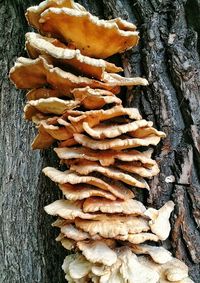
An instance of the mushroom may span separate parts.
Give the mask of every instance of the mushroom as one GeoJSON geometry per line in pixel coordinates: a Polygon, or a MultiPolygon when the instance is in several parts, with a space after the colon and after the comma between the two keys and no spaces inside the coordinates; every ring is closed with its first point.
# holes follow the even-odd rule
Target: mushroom
{"type": "MultiPolygon", "coordinates": [[[[131,162],[139,162],[143,164],[149,168],[151,168],[156,165],[155,161],[149,157],[149,151],[140,152],[136,150],[118,151],[111,150],[101,151],[94,150],[84,147],[73,147],[69,148],[65,147],[67,148],[54,148],[54,150],[60,159],[68,160],[71,159],[77,160],[84,159],[91,161],[99,161],[102,166],[109,166],[114,164],[119,161],[123,162],[123,167],[126,172],[126,167],[128,167],[127,172],[129,168],[128,164],[133,165],[131,162]]],[[[120,162],[119,168],[121,166],[122,166],[120,162]]]]}
{"type": "Polygon", "coordinates": [[[121,199],[128,199],[133,197],[133,193],[129,190],[124,189],[123,186],[119,186],[115,184],[109,184],[99,178],[98,178],[91,176],[83,176],[76,174],[75,173],[71,171],[67,171],[63,172],[56,169],[52,167],[47,167],[43,169],[43,173],[51,179],[51,180],[60,184],[70,183],[71,184],[80,184],[84,183],[92,185],[103,190],[107,191],[111,193],[115,196],[121,199]]]}
{"type": "Polygon", "coordinates": [[[34,27],[37,28],[39,28],[39,24],[40,14],[47,9],[51,7],[64,7],[81,10],[85,11],[85,8],[79,4],[74,2],[73,0],[46,0],[42,2],[37,6],[32,6],[27,9],[26,14],[25,14],[29,24],[34,27]]]}
{"type": "Polygon", "coordinates": [[[93,220],[95,221],[78,218],[75,219],[75,223],[76,227],[77,227],[90,234],[90,235],[94,235],[98,234],[103,237],[108,238],[115,238],[121,235],[127,237],[128,237],[129,232],[130,233],[136,234],[141,232],[145,232],[149,230],[148,221],[142,217],[138,217],[129,215],[118,215],[116,214],[107,216],[103,214],[101,214],[98,219],[93,220]]]}
{"type": "Polygon", "coordinates": [[[74,47],[80,49],[81,53],[88,56],[96,58],[106,58],[116,53],[124,51],[132,47],[137,45],[139,37],[134,25],[127,24],[119,18],[111,21],[101,20],[87,12],[68,8],[48,8],[40,15],[39,28],[42,33],[50,34],[62,39],[65,42],[73,42],[74,47]],[[87,27],[87,32],[79,27],[85,24],[87,27]],[[107,42],[109,42],[109,47],[107,43],[107,42]]]}
{"type": "Polygon", "coordinates": [[[146,211],[145,214],[149,216],[151,219],[149,222],[150,227],[152,232],[158,236],[160,240],[166,240],[169,235],[171,227],[169,221],[170,215],[174,208],[174,204],[172,201],[168,201],[167,203],[158,210],[151,209],[146,211]]]}
{"type": "Polygon", "coordinates": [[[117,260],[117,255],[103,240],[99,240],[100,241],[92,241],[85,242],[87,241],[82,241],[77,243],[77,247],[80,249],[87,260],[93,263],[97,263],[109,266],[113,265],[117,260]]]}
{"type": "Polygon", "coordinates": [[[131,199],[125,200],[116,200],[114,201],[106,199],[100,199],[96,197],[90,197],[85,200],[83,204],[83,211],[89,213],[99,212],[106,213],[120,213],[124,214],[137,216],[138,215],[142,215],[145,211],[146,209],[144,205],[140,202],[136,200],[131,199]]]}
{"type": "Polygon", "coordinates": [[[106,139],[99,141],[98,141],[87,136],[83,134],[74,134],[74,139],[80,144],[91,149],[98,150],[107,150],[109,149],[120,150],[132,148],[142,146],[157,145],[159,142],[161,138],[158,136],[153,136],[155,135],[145,137],[141,139],[137,138],[131,138],[124,136],[119,136],[118,138],[112,139],[106,139]]]}
{"type": "Polygon", "coordinates": [[[73,164],[70,166],[70,170],[82,175],[87,175],[93,172],[97,172],[102,174],[112,179],[118,180],[130,185],[141,188],[145,188],[149,189],[149,187],[146,181],[140,177],[136,175],[124,173],[124,172],[118,169],[106,167],[104,167],[100,165],[96,162],[86,162],[82,161],[77,164],[73,164]]]}
{"type": "Polygon", "coordinates": [[[98,215],[86,213],[85,214],[82,210],[82,202],[78,201],[74,202],[67,200],[61,199],[56,201],[44,207],[45,210],[48,214],[53,215],[57,215],[65,219],[73,220],[77,217],[79,217],[89,219],[94,218],[98,215]]]}
{"type": "Polygon", "coordinates": [[[104,72],[109,72],[113,73],[122,71],[122,68],[118,67],[113,64],[101,59],[97,59],[91,58],[87,56],[82,55],[78,49],[72,49],[66,46],[57,39],[56,42],[54,38],[45,37],[35,33],[30,32],[26,34],[26,49],[30,57],[34,59],[41,55],[47,56],[49,62],[50,62],[56,66],[63,65],[71,66],[74,69],[86,75],[100,80],[104,80],[104,72]]]}
{"type": "Polygon", "coordinates": [[[129,245],[132,251],[136,254],[146,254],[150,255],[154,262],[161,264],[163,264],[171,260],[172,258],[172,256],[170,252],[164,248],[162,247],[153,246],[142,244],[144,245],[129,245]]]}
{"type": "Polygon", "coordinates": [[[111,200],[116,200],[116,197],[111,193],[96,187],[90,185],[84,184],[76,184],[72,185],[68,183],[64,184],[60,184],[59,187],[60,189],[63,193],[66,198],[73,201],[85,199],[92,197],[100,197],[105,198],[111,200]]]}

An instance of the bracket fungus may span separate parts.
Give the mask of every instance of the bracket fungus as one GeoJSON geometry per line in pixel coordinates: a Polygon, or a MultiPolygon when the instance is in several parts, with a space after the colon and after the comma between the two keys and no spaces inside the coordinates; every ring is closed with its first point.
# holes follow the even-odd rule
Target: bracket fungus
{"type": "Polygon", "coordinates": [[[145,206],[140,202],[136,200],[132,199],[124,200],[117,200],[113,202],[113,201],[106,199],[100,199],[96,197],[91,197],[87,199],[86,199],[83,204],[83,211],[88,213],[99,212],[110,214],[108,213],[120,213],[128,215],[134,215],[134,216],[138,215],[142,215],[146,210],[145,206]]]}
{"type": "Polygon", "coordinates": [[[63,172],[56,169],[52,167],[47,167],[43,169],[44,174],[50,178],[53,181],[60,184],[64,184],[68,183],[73,185],[76,184],[88,184],[96,187],[109,192],[111,193],[118,198],[123,199],[128,199],[133,197],[134,195],[131,190],[126,190],[128,189],[124,188],[122,184],[118,183],[112,183],[110,184],[101,179],[100,178],[88,175],[89,176],[82,176],[70,171],[67,171],[63,172]]]}
{"type": "Polygon", "coordinates": [[[152,148],[146,148],[150,145],[156,146],[166,134],[153,128],[153,123],[142,118],[137,108],[123,107],[121,99],[115,96],[121,92],[120,86],[133,87],[137,85],[148,85],[147,80],[139,77],[126,78],[116,73],[124,69],[103,59],[119,52],[123,52],[137,45],[139,38],[135,25],[119,18],[108,20],[101,20],[87,12],[84,7],[72,0],[45,0],[40,5],[27,8],[26,17],[30,25],[37,29],[39,33],[30,32],[26,34],[26,47],[30,58],[19,57],[10,72],[10,78],[17,88],[27,89],[27,103],[24,109],[25,118],[33,122],[39,131],[32,144],[32,149],[43,149],[55,145],[54,151],[60,159],[65,171],[50,167],[43,168],[43,173],[58,185],[64,197],[44,207],[47,213],[59,217],[52,225],[60,230],[56,240],[72,253],[65,258],[62,268],[67,282],[90,283],[158,283],[177,282],[181,283],[192,282],[188,275],[188,268],[184,263],[173,257],[171,253],[158,244],[168,238],[171,229],[170,216],[175,204],[170,200],[159,209],[145,207],[141,201],[132,198],[137,197],[136,188],[151,189],[145,178],[151,178],[159,173],[159,166],[152,156],[152,148]]]}
{"type": "Polygon", "coordinates": [[[151,220],[150,220],[149,224],[151,228],[151,231],[156,234],[159,238],[161,240],[165,240],[168,238],[171,228],[169,220],[171,212],[172,212],[174,208],[174,204],[172,201],[168,201],[170,202],[165,203],[165,205],[158,210],[152,209],[147,210],[145,213],[146,215],[150,217],[151,220]]]}
{"type": "Polygon", "coordinates": [[[76,101],[80,101],[81,105],[86,109],[92,110],[95,109],[101,109],[103,106],[111,104],[115,105],[122,104],[122,101],[111,92],[106,90],[98,89],[93,89],[89,87],[84,87],[86,88],[78,88],[71,91],[76,101]]]}
{"type": "Polygon", "coordinates": [[[88,148],[82,147],[75,147],[67,148],[62,147],[64,148],[54,148],[54,150],[57,154],[60,159],[65,160],[80,160],[99,161],[99,163],[103,166],[107,166],[114,165],[117,161],[127,162],[126,164],[132,164],[128,162],[140,162],[141,164],[145,164],[148,168],[157,165],[155,161],[151,159],[151,155],[152,151],[148,151],[140,152],[136,150],[122,151],[113,151],[115,150],[101,151],[93,150],[88,148]]]}
{"type": "Polygon", "coordinates": [[[59,186],[60,190],[61,190],[66,198],[73,201],[80,200],[92,197],[100,197],[112,200],[116,200],[116,196],[115,196],[109,192],[106,191],[101,189],[94,186],[89,185],[85,184],[74,184],[72,185],[68,183],[60,185],[59,186]]]}
{"type": "Polygon", "coordinates": [[[118,67],[113,64],[101,59],[97,59],[91,58],[87,56],[82,55],[78,49],[73,49],[69,48],[59,41],[57,39],[56,43],[54,38],[45,37],[38,34],[32,32],[26,34],[26,49],[30,57],[34,59],[41,55],[47,58],[48,62],[50,62],[56,66],[63,65],[69,66],[76,71],[91,77],[102,80],[104,79],[104,71],[112,73],[124,71],[121,67],[118,67]]]}
{"type": "Polygon", "coordinates": [[[35,28],[39,28],[39,21],[41,13],[45,11],[47,9],[51,7],[58,7],[60,8],[65,7],[73,9],[81,10],[85,11],[85,8],[79,4],[74,2],[73,0],[46,0],[42,2],[37,6],[32,6],[28,8],[25,15],[27,19],[29,24],[35,28]]]}
{"type": "Polygon", "coordinates": [[[31,120],[32,116],[36,114],[34,112],[40,111],[39,112],[51,114],[61,115],[67,111],[68,109],[72,109],[78,107],[79,104],[80,103],[73,100],[64,100],[54,97],[50,97],[52,98],[41,98],[37,100],[29,100],[24,110],[25,116],[26,119],[31,120]]]}
{"type": "Polygon", "coordinates": [[[139,233],[148,231],[150,228],[146,219],[139,216],[138,217],[130,215],[112,215],[106,216],[108,215],[101,214],[99,218],[97,217],[95,221],[85,220],[80,218],[76,218],[75,221],[75,225],[79,228],[86,232],[87,232],[91,235],[95,235],[97,234],[105,238],[114,238],[121,235],[124,236],[128,236],[128,234],[137,234],[139,233]]]}
{"type": "Polygon", "coordinates": [[[111,139],[104,139],[99,142],[99,141],[89,137],[83,134],[79,134],[75,133],[74,136],[75,141],[83,146],[96,150],[104,150],[113,149],[118,151],[120,150],[138,147],[142,146],[157,145],[160,141],[161,138],[158,136],[148,136],[144,138],[140,139],[141,138],[131,138],[128,136],[124,136],[124,135],[117,137],[119,138],[111,139]]]}
{"type": "Polygon", "coordinates": [[[88,12],[62,7],[64,8],[52,8],[54,7],[46,9],[40,16],[39,23],[39,29],[42,33],[51,35],[60,39],[65,42],[69,42],[73,47],[80,49],[81,53],[88,56],[96,58],[106,58],[118,52],[123,52],[128,49],[137,45],[139,38],[138,33],[135,29],[135,27],[127,24],[119,18],[111,21],[101,20],[99,18],[92,15],[88,12]],[[87,29],[81,29],[80,26],[85,26],[87,29]],[[109,47],[107,44],[109,41],[109,47]]]}

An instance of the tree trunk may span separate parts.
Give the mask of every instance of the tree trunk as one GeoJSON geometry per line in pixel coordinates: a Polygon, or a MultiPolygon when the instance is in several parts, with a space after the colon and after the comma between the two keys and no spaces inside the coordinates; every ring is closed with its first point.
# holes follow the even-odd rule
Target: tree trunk
{"type": "MultiPolygon", "coordinates": [[[[150,205],[158,208],[171,198],[176,204],[172,220],[172,231],[170,240],[165,243],[173,252],[175,256],[183,260],[189,265],[191,278],[197,283],[200,277],[199,263],[200,259],[200,236],[199,232],[200,218],[200,182],[198,174],[200,167],[199,143],[200,105],[199,93],[200,83],[200,63],[198,51],[200,44],[200,0],[98,0],[78,1],[100,18],[122,17],[136,23],[140,32],[140,43],[138,47],[120,56],[114,56],[113,60],[123,64],[126,76],[145,76],[149,81],[149,86],[144,88],[138,87],[133,90],[123,91],[124,106],[137,106],[145,118],[152,120],[157,128],[164,130],[168,137],[156,148],[155,157],[159,163],[161,170],[160,174],[150,182],[151,189],[149,195],[140,196],[150,205]]],[[[43,176],[40,170],[47,165],[54,166],[59,164],[51,149],[39,152],[30,150],[30,144],[35,134],[34,127],[23,119],[23,108],[25,101],[25,93],[16,89],[9,81],[7,76],[10,68],[18,56],[25,56],[24,45],[24,34],[29,30],[23,13],[28,6],[38,4],[33,0],[10,0],[2,2],[0,6],[1,92],[1,137],[0,141],[1,157],[1,190],[0,194],[1,220],[1,233],[0,250],[1,254],[0,277],[0,283],[37,283],[56,283],[66,282],[61,267],[66,251],[54,240],[57,233],[50,225],[53,219],[44,213],[43,206],[60,197],[58,192],[53,183],[43,176]]]]}

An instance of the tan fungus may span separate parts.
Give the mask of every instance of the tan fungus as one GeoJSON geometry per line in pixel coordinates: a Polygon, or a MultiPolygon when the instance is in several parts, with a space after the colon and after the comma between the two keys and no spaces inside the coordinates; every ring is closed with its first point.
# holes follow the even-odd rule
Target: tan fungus
{"type": "Polygon", "coordinates": [[[96,187],[90,186],[92,185],[82,184],[76,184],[72,185],[67,183],[68,184],[60,184],[59,187],[63,193],[66,198],[73,201],[80,200],[92,197],[100,197],[105,198],[111,200],[116,200],[116,197],[112,194],[106,191],[96,187]]]}
{"type": "Polygon", "coordinates": [[[91,220],[84,220],[80,218],[76,218],[75,221],[75,225],[79,228],[86,232],[87,232],[91,235],[99,234],[101,236],[107,238],[114,238],[121,235],[127,235],[130,233],[138,233],[149,230],[148,221],[141,217],[118,215],[111,215],[107,216],[102,214],[102,216],[98,218],[99,219],[93,221],[91,220]]]}
{"type": "Polygon", "coordinates": [[[93,263],[97,263],[109,266],[113,265],[117,260],[117,255],[104,241],[98,240],[100,241],[92,241],[94,242],[88,241],[90,242],[82,241],[77,243],[79,250],[81,250],[86,259],[93,263]]]}
{"type": "Polygon", "coordinates": [[[33,89],[31,90],[26,94],[26,98],[28,101],[33,100],[37,100],[41,98],[59,97],[63,96],[62,95],[62,93],[61,93],[57,90],[46,88],[40,88],[38,89],[33,89]]]}
{"type": "Polygon", "coordinates": [[[134,162],[140,162],[146,166],[147,166],[149,170],[153,166],[157,166],[156,162],[152,159],[151,160],[151,155],[152,151],[150,150],[144,152],[140,152],[136,150],[122,151],[107,150],[105,151],[94,150],[84,147],[73,147],[69,148],[65,147],[67,148],[54,148],[54,150],[57,154],[60,159],[68,160],[75,159],[85,159],[91,161],[99,161],[102,166],[108,166],[112,165],[117,161],[119,160],[123,162],[127,162],[123,167],[124,171],[129,171],[130,169],[128,165],[129,163],[134,162]]]}
{"type": "Polygon", "coordinates": [[[67,139],[71,138],[71,134],[65,127],[61,127],[52,125],[50,125],[45,121],[41,121],[38,127],[40,133],[40,129],[43,128],[45,132],[46,132],[55,140],[69,140],[67,139]]]}
{"type": "MultiPolygon", "coordinates": [[[[188,268],[184,263],[179,260],[175,258],[173,258],[169,261],[163,264],[159,264],[154,262],[149,258],[145,256],[141,256],[140,258],[139,256],[139,260],[142,265],[148,266],[153,270],[155,270],[158,274],[159,272],[160,281],[158,282],[164,283],[173,282],[182,283],[187,282],[188,276],[188,268]]],[[[191,282],[193,281],[188,281],[191,282]]]]}
{"type": "Polygon", "coordinates": [[[140,244],[145,242],[146,241],[155,241],[155,242],[159,241],[159,240],[158,236],[152,233],[148,233],[142,232],[141,233],[137,233],[137,234],[130,233],[126,235],[118,235],[115,239],[123,241],[127,241],[133,244],[140,244]]]}
{"type": "Polygon", "coordinates": [[[77,184],[84,183],[89,184],[111,193],[115,196],[121,199],[128,199],[133,197],[134,196],[131,190],[125,188],[121,186],[119,186],[115,184],[109,184],[102,180],[98,178],[91,176],[81,176],[76,174],[69,171],[62,172],[54,168],[50,167],[47,167],[43,169],[43,173],[47,176],[53,181],[60,184],[70,183],[71,184],[77,184]]]}
{"type": "Polygon", "coordinates": [[[77,217],[89,219],[92,218],[94,218],[98,215],[85,213],[82,210],[82,203],[77,201],[78,202],[72,202],[68,200],[61,199],[56,201],[55,201],[52,203],[44,207],[44,208],[46,212],[47,213],[51,215],[57,215],[65,219],[73,220],[77,217]]]}
{"type": "Polygon", "coordinates": [[[91,118],[96,118],[97,122],[92,126],[96,125],[102,121],[110,120],[111,119],[122,116],[128,116],[129,119],[138,120],[139,120],[142,118],[137,108],[125,108],[121,105],[118,105],[111,108],[112,109],[102,110],[104,109],[96,110],[92,110],[83,112],[79,111],[80,112],[72,110],[68,111],[68,119],[73,123],[77,123],[82,121],[87,122],[89,122],[88,121],[84,119],[91,118]]]}
{"type": "Polygon", "coordinates": [[[163,264],[171,260],[172,260],[172,256],[170,252],[164,248],[162,247],[146,245],[147,244],[142,244],[144,245],[131,245],[129,246],[134,253],[137,254],[146,254],[150,255],[154,262],[161,264],[163,264]]]}
{"type": "Polygon", "coordinates": [[[70,239],[77,241],[75,242],[79,241],[82,241],[86,239],[89,239],[90,237],[90,236],[87,232],[81,231],[82,230],[76,228],[73,224],[67,224],[61,227],[61,232],[64,236],[65,237],[69,238],[70,239]]]}
{"type": "Polygon", "coordinates": [[[111,92],[106,90],[98,89],[93,89],[89,87],[84,87],[86,88],[77,88],[71,91],[76,101],[78,101],[83,105],[85,109],[93,110],[98,109],[100,109],[107,104],[113,104],[117,105],[122,103],[122,101],[118,98],[111,92]]]}
{"type": "Polygon", "coordinates": [[[55,140],[49,133],[48,134],[46,130],[41,124],[38,130],[39,130],[39,132],[37,136],[36,136],[31,145],[32,147],[32,149],[43,149],[48,148],[52,145],[55,140]]]}
{"type": "Polygon", "coordinates": [[[141,138],[142,138],[153,135],[158,136],[164,138],[166,137],[166,134],[164,132],[156,130],[156,129],[150,126],[147,126],[142,128],[142,127],[132,131],[131,133],[130,131],[130,135],[134,137],[141,138]]]}
{"type": "Polygon", "coordinates": [[[83,211],[86,212],[92,213],[96,212],[109,213],[118,213],[134,215],[134,216],[138,215],[142,215],[145,211],[146,209],[144,205],[140,202],[136,200],[130,199],[124,201],[122,200],[116,200],[114,201],[106,199],[100,199],[96,197],[90,197],[85,200],[83,204],[83,211]]]}
{"type": "Polygon", "coordinates": [[[76,245],[76,242],[73,240],[66,238],[61,239],[60,241],[62,245],[66,250],[70,250],[70,251],[74,249],[76,245]]]}
{"type": "Polygon", "coordinates": [[[13,82],[17,88],[26,89],[43,87],[47,84],[58,90],[64,94],[75,88],[85,87],[88,86],[92,88],[100,88],[110,90],[114,93],[118,93],[121,85],[122,86],[147,85],[147,80],[140,78],[133,78],[127,79],[115,74],[110,74],[110,79],[107,79],[106,82],[102,82],[92,79],[86,78],[88,77],[77,76],[69,72],[67,72],[58,67],[54,67],[53,65],[48,63],[47,58],[40,56],[38,58],[33,60],[22,57],[18,57],[17,61],[10,71],[10,78],[13,82]],[[115,80],[111,77],[115,75],[115,80]]]}
{"type": "Polygon", "coordinates": [[[98,172],[110,178],[118,180],[123,182],[129,185],[135,186],[136,187],[149,189],[149,187],[146,181],[138,176],[132,174],[132,175],[124,173],[118,169],[100,166],[97,162],[91,162],[91,161],[86,163],[83,161],[84,162],[80,162],[76,165],[77,164],[73,164],[70,166],[70,170],[74,171],[82,175],[87,175],[93,172],[98,172]]]}
{"type": "Polygon", "coordinates": [[[80,10],[85,11],[85,8],[79,4],[74,2],[73,0],[46,0],[42,2],[37,6],[32,6],[28,8],[25,15],[28,21],[29,25],[33,26],[34,28],[39,29],[39,21],[41,13],[45,11],[47,9],[51,7],[61,7],[59,8],[65,7],[80,10]]]}
{"type": "MultiPolygon", "coordinates": [[[[43,116],[39,119],[35,119],[38,114],[37,110],[31,105],[27,105],[25,108],[25,114],[26,118],[30,120],[34,120],[38,124],[39,132],[37,138],[36,136],[36,141],[40,140],[40,134],[46,131],[55,140],[66,140],[66,142],[60,146],[63,147],[65,143],[67,147],[77,143],[73,138],[73,133],[78,133],[84,131],[83,126],[83,122],[86,121],[92,126],[97,125],[100,121],[104,121],[116,117],[123,115],[127,115],[134,119],[140,119],[140,116],[138,110],[134,108],[124,108],[121,106],[116,106],[110,109],[106,110],[98,110],[83,112],[76,110],[68,110],[60,117],[51,118],[43,116]],[[73,142],[69,144],[69,138],[73,142]],[[60,125],[55,126],[56,123],[60,125]],[[66,121],[67,118],[69,122],[66,121]],[[42,128],[42,130],[39,129],[42,128]]],[[[43,148],[39,146],[37,141],[37,148],[43,148]]],[[[33,146],[35,142],[34,140],[33,146]]]]}
{"type": "Polygon", "coordinates": [[[96,58],[106,58],[116,53],[125,51],[138,44],[138,31],[135,31],[135,26],[128,24],[123,19],[123,21],[119,18],[111,21],[101,20],[88,12],[69,9],[70,8],[48,8],[40,15],[39,26],[41,32],[50,34],[54,37],[61,38],[63,41],[71,43],[75,47],[80,49],[81,53],[88,56],[96,58]],[[88,33],[85,33],[85,29],[80,29],[80,26],[85,26],[88,33]]]}
{"type": "Polygon", "coordinates": [[[139,283],[154,283],[158,282],[159,276],[157,272],[146,265],[141,264],[137,256],[130,251],[131,250],[126,247],[124,247],[120,249],[119,254],[119,259],[121,262],[120,272],[124,281],[125,282],[127,282],[132,283],[130,282],[139,283]]]}
{"type": "Polygon", "coordinates": [[[82,134],[74,134],[74,138],[77,142],[83,146],[96,150],[105,150],[109,149],[120,150],[132,148],[142,146],[157,145],[160,141],[161,138],[157,136],[148,136],[142,139],[136,138],[119,137],[111,140],[112,139],[106,139],[99,141],[93,139],[82,134]]]}
{"type": "Polygon", "coordinates": [[[116,125],[118,124],[100,124],[92,128],[87,122],[85,122],[83,123],[83,127],[86,133],[92,137],[96,139],[113,138],[117,137],[128,132],[134,131],[135,130],[139,128],[142,128],[149,125],[150,127],[152,124],[152,122],[149,122],[145,120],[137,120],[139,121],[130,122],[126,124],[116,125]]]}
{"type": "Polygon", "coordinates": [[[119,87],[113,87],[113,85],[108,83],[104,83],[96,80],[85,77],[77,76],[69,72],[67,72],[57,67],[53,67],[53,65],[49,64],[45,58],[41,56],[34,60],[22,57],[18,58],[14,66],[10,71],[10,78],[17,88],[26,89],[38,88],[43,87],[48,84],[54,88],[58,90],[64,95],[69,94],[70,90],[76,88],[89,86],[93,88],[99,88],[112,90],[114,93],[119,92],[119,87]]]}
{"type": "MultiPolygon", "coordinates": [[[[26,34],[26,48],[28,52],[30,57],[34,59],[41,55],[47,56],[49,62],[51,62],[54,66],[58,66],[63,64],[71,66],[74,69],[86,75],[100,80],[104,80],[104,71],[113,73],[122,71],[124,69],[117,67],[113,64],[101,59],[95,59],[82,55],[78,49],[71,49],[66,46],[62,47],[55,46],[54,43],[55,39],[53,38],[45,37],[35,33],[30,32],[26,34]]],[[[57,40],[56,44],[59,41],[57,40]]]]}
{"type": "Polygon", "coordinates": [[[168,238],[171,228],[170,222],[169,221],[170,215],[174,208],[174,204],[173,201],[169,201],[163,205],[159,210],[150,209],[145,212],[145,215],[149,216],[151,219],[149,222],[150,228],[151,226],[151,231],[158,236],[160,240],[165,240],[168,238]]]}
{"type": "Polygon", "coordinates": [[[29,120],[31,120],[32,116],[34,116],[34,110],[32,110],[33,114],[31,113],[30,112],[29,107],[33,108],[36,112],[39,111],[43,113],[50,114],[48,113],[52,114],[61,115],[68,110],[71,109],[75,108],[79,106],[79,102],[71,100],[63,100],[56,97],[53,97],[49,98],[41,98],[37,100],[32,100],[28,101],[28,102],[24,109],[25,117],[29,120]]]}
{"type": "Polygon", "coordinates": [[[148,178],[152,178],[152,177],[157,175],[160,171],[156,161],[154,165],[149,167],[145,164],[144,165],[139,162],[127,162],[129,163],[118,162],[116,165],[116,167],[121,169],[127,172],[128,172],[132,173],[137,174],[142,177],[148,178]],[[146,165],[147,167],[147,168],[145,167],[146,165]]]}

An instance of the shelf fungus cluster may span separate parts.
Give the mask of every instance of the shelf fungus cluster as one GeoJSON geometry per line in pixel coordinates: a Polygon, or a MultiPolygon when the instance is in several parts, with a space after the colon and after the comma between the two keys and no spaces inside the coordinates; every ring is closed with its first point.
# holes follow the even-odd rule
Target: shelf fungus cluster
{"type": "Polygon", "coordinates": [[[139,77],[127,78],[120,75],[123,69],[104,59],[110,56],[122,52],[135,46],[139,38],[135,25],[119,18],[112,20],[101,20],[87,12],[84,7],[70,0],[46,0],[38,6],[30,7],[25,14],[29,23],[38,33],[32,32],[26,33],[26,49],[30,58],[19,57],[10,72],[10,78],[17,88],[28,90],[27,101],[24,111],[25,118],[36,124],[37,134],[32,144],[32,149],[43,149],[55,145],[54,150],[66,171],[50,167],[43,168],[44,174],[57,184],[64,197],[46,206],[45,210],[48,214],[58,216],[58,219],[52,224],[60,230],[57,240],[72,254],[66,256],[62,267],[69,282],[132,283],[163,283],[167,282],[186,283],[193,282],[188,276],[188,268],[184,263],[174,257],[159,244],[168,238],[170,231],[170,216],[175,204],[170,200],[159,209],[147,208],[135,198],[137,190],[150,190],[147,180],[159,173],[158,163],[151,158],[152,150],[147,146],[156,146],[166,134],[155,129],[152,123],[143,119],[137,108],[124,108],[118,95],[122,86],[148,85],[147,80],[139,77]]]}

